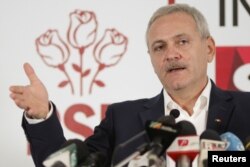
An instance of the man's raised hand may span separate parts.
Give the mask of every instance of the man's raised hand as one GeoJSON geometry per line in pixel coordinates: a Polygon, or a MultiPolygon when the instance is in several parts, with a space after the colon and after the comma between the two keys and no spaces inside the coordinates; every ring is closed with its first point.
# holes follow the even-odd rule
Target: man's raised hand
{"type": "Polygon", "coordinates": [[[46,88],[44,85],[37,76],[34,70],[30,64],[26,63],[23,65],[26,75],[31,83],[28,85],[16,85],[10,86],[10,96],[18,107],[25,110],[28,117],[37,119],[41,119],[46,117],[48,112],[49,112],[49,106],[48,93],[46,88]]]}

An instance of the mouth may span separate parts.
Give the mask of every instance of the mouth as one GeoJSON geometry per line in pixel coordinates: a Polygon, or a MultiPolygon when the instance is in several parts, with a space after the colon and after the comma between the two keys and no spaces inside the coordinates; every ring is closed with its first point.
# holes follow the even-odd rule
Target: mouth
{"type": "Polygon", "coordinates": [[[168,73],[181,71],[187,69],[184,67],[179,67],[177,68],[171,68],[167,70],[168,73]]]}
{"type": "Polygon", "coordinates": [[[180,64],[171,64],[167,66],[166,71],[169,73],[177,72],[182,71],[186,69],[186,65],[180,64]]]}

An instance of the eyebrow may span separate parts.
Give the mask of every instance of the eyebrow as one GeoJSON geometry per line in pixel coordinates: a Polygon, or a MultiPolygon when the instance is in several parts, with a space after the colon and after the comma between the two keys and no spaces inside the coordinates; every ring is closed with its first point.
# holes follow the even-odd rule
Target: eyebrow
{"type": "MultiPolygon", "coordinates": [[[[169,39],[174,39],[179,38],[185,36],[189,36],[189,35],[185,33],[182,33],[175,35],[169,39]]],[[[162,44],[162,43],[166,43],[166,41],[164,40],[161,39],[154,41],[151,45],[150,47],[152,48],[153,46],[159,43],[162,44]]]]}
{"type": "Polygon", "coordinates": [[[184,36],[188,36],[189,38],[189,35],[185,33],[180,33],[182,34],[178,34],[172,38],[179,38],[184,36]]]}

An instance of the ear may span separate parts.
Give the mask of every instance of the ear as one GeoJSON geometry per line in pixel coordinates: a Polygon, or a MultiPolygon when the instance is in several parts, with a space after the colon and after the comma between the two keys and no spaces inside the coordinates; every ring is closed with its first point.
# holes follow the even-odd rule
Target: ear
{"type": "Polygon", "coordinates": [[[212,61],[215,55],[216,49],[215,43],[214,39],[210,36],[206,38],[207,42],[207,61],[210,62],[212,61]]]}

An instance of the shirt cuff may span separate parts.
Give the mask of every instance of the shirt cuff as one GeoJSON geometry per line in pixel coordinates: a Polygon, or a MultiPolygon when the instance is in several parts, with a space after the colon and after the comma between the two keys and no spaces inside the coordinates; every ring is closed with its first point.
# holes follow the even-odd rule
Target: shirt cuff
{"type": "Polygon", "coordinates": [[[28,123],[31,124],[37,124],[44,121],[49,118],[50,118],[51,114],[52,116],[53,110],[53,106],[50,101],[49,106],[50,104],[50,109],[46,117],[47,118],[41,119],[34,119],[30,118],[26,115],[26,111],[24,115],[24,116],[28,123]]]}

